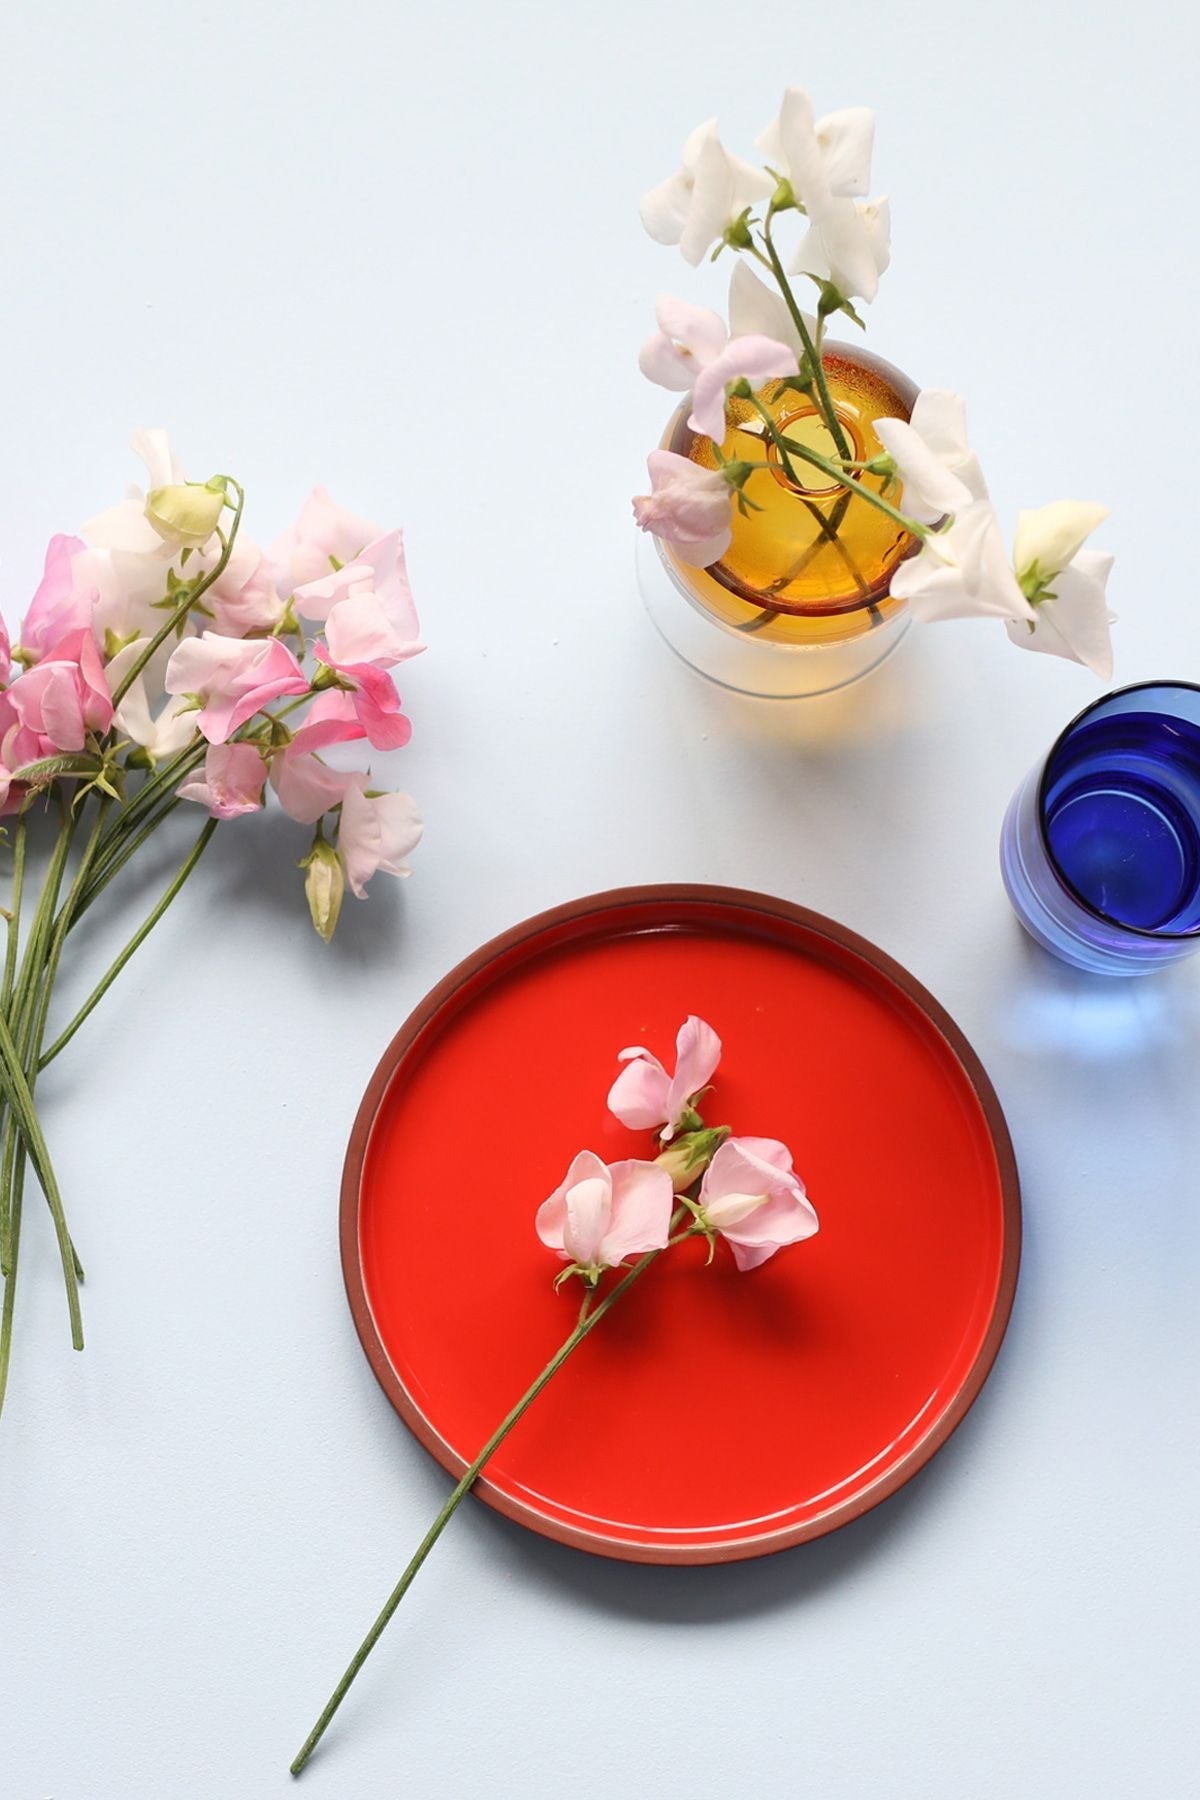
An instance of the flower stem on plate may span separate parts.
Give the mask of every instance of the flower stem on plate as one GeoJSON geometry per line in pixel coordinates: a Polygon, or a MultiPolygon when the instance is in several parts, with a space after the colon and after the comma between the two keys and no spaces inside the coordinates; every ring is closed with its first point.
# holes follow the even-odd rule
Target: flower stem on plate
{"type": "MultiPolygon", "coordinates": [[[[595,1290],[586,1293],[576,1325],[557,1352],[501,1422],[459,1480],[420,1543],[290,1767],[293,1776],[299,1776],[341,1704],[350,1687],[395,1612],[434,1544],[494,1453],[548,1382],[595,1326],[664,1251],[652,1250],[643,1255],[605,1297],[592,1304],[595,1290]]],[[[672,1221],[672,1233],[688,1213],[683,1205],[677,1208],[672,1221]]],[[[666,1248],[692,1234],[692,1227],[671,1237],[666,1248]]]]}

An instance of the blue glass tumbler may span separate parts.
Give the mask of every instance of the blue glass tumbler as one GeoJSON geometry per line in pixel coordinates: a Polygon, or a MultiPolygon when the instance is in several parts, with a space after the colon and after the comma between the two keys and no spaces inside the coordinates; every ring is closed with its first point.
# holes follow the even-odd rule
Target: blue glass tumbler
{"type": "Polygon", "coordinates": [[[1013,796],[1001,835],[1001,869],[1007,892],[1020,921],[1037,942],[1062,960],[1095,974],[1136,975],[1156,970],[1200,948],[1200,686],[1163,680],[1127,687],[1101,698],[1073,719],[1013,796]]]}

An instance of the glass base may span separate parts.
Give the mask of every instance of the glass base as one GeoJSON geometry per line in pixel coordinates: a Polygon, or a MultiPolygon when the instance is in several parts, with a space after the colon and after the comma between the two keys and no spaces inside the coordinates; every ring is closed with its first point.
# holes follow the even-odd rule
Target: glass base
{"type": "Polygon", "coordinates": [[[798,699],[834,692],[862,678],[883,663],[905,635],[912,620],[906,610],[900,610],[857,637],[828,644],[785,644],[768,642],[724,624],[699,607],[676,578],[652,533],[637,533],[637,568],[639,588],[648,615],[667,644],[686,664],[707,679],[734,692],[765,698],[798,699]]]}

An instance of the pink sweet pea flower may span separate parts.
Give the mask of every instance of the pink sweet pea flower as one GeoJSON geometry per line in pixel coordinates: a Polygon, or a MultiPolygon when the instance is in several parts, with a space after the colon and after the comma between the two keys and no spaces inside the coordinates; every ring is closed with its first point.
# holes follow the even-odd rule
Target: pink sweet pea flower
{"type": "Polygon", "coordinates": [[[113,711],[110,691],[98,648],[89,629],[77,630],[54,645],[52,653],[20,675],[6,692],[16,720],[26,735],[22,747],[27,749],[30,737],[38,742],[36,757],[83,750],[89,732],[104,734],[111,724],[113,711]]]}
{"type": "Polygon", "coordinates": [[[271,767],[270,780],[284,809],[299,824],[313,824],[327,812],[341,803],[350,784],[355,778],[353,774],[331,768],[302,746],[299,734],[282,754],[275,757],[271,767]]]}
{"type": "Polygon", "coordinates": [[[11,642],[6,624],[0,618],[0,684],[6,683],[12,670],[11,642]]]}
{"type": "Polygon", "coordinates": [[[274,568],[279,591],[286,599],[298,587],[328,575],[338,567],[355,561],[365,547],[377,541],[382,535],[380,527],[345,510],[332,501],[325,487],[315,487],[304,503],[296,523],[269,548],[268,557],[274,568]]]}
{"type": "Polygon", "coordinates": [[[818,1217],[793,1169],[790,1152],[777,1140],[735,1136],[719,1146],[704,1176],[700,1195],[701,1221],[728,1241],[738,1268],[744,1272],[766,1261],[780,1248],[812,1236],[818,1229],[818,1217]]]}
{"type": "Polygon", "coordinates": [[[591,1151],[581,1151],[573,1160],[563,1181],[537,1211],[536,1230],[542,1242],[595,1280],[604,1268],[615,1268],[627,1258],[666,1247],[675,1197],[669,1175],[653,1163],[628,1159],[607,1165],[591,1151]]]}
{"type": "Polygon", "coordinates": [[[197,773],[181,784],[177,791],[179,797],[207,806],[212,817],[227,820],[260,809],[267,771],[263,758],[255,745],[239,743],[211,744],[206,753],[203,775],[197,773]]]}
{"type": "Polygon", "coordinates": [[[342,689],[327,689],[318,695],[301,723],[294,727],[293,739],[287,750],[288,756],[318,751],[336,743],[358,741],[366,738],[367,732],[360,720],[351,694],[342,689]]]}
{"type": "Polygon", "coordinates": [[[82,539],[57,533],[50,541],[45,557],[43,577],[32,599],[21,628],[20,644],[31,659],[39,660],[62,639],[91,625],[93,610],[99,595],[95,585],[78,582],[73,564],[75,556],[87,549],[82,539]]]}
{"type": "MultiPolygon", "coordinates": [[[[322,742],[347,741],[363,736],[377,749],[395,749],[407,744],[412,734],[412,723],[401,711],[401,702],[390,673],[370,663],[342,663],[336,661],[319,640],[314,647],[315,658],[356,684],[352,690],[333,690],[340,704],[329,701],[319,710],[318,721],[322,742]],[[337,739],[331,734],[335,721],[342,726],[337,739]]],[[[312,730],[314,722],[310,712],[306,748],[319,747],[312,730]]]]}
{"type": "Polygon", "coordinates": [[[655,306],[660,332],[643,346],[638,360],[643,373],[651,380],[676,392],[692,388],[692,410],[688,422],[692,430],[721,442],[726,434],[725,405],[727,383],[745,378],[753,387],[772,377],[795,375],[799,370],[795,352],[787,345],[757,333],[729,340],[724,322],[713,312],[667,296],[660,296],[655,306]]]}
{"type": "Polygon", "coordinates": [[[244,641],[207,631],[199,637],[182,640],[172,654],[165,673],[164,686],[167,693],[196,695],[202,703],[196,720],[200,730],[211,743],[223,743],[261,708],[282,696],[307,694],[310,684],[291,650],[278,639],[244,641]]]}
{"type": "Polygon", "coordinates": [[[653,492],[632,501],[638,527],[672,543],[680,559],[692,566],[706,567],[720,560],[731,543],[732,491],[719,471],[704,469],[678,453],[659,449],[647,458],[653,492]]]}
{"type": "MultiPolygon", "coordinates": [[[[276,588],[273,567],[260,549],[239,533],[228,562],[221,575],[204,596],[204,602],[212,614],[215,631],[227,637],[243,637],[253,631],[271,631],[282,617],[285,605],[276,588]]],[[[210,568],[216,559],[210,554],[202,559],[210,568]]]]}
{"type": "Polygon", "coordinates": [[[661,1134],[664,1143],[674,1135],[695,1096],[708,1084],[721,1058],[721,1041],[707,1023],[691,1014],[679,1029],[676,1042],[677,1058],[674,1075],[669,1075],[661,1062],[643,1047],[631,1047],[620,1052],[619,1060],[627,1064],[615,1081],[608,1095],[607,1105],[620,1121],[635,1131],[663,1127],[661,1134]]]}
{"type": "Polygon", "coordinates": [[[353,561],[339,570],[297,588],[292,596],[297,611],[306,618],[323,622],[331,658],[337,665],[371,664],[385,669],[421,652],[418,619],[406,571],[401,531],[391,531],[365,547],[353,561]]]}
{"type": "Polygon", "coordinates": [[[357,898],[365,898],[365,885],[378,870],[402,877],[412,873],[406,859],[422,837],[423,824],[412,797],[403,793],[366,794],[367,776],[355,773],[343,796],[337,846],[350,888],[357,898]]]}

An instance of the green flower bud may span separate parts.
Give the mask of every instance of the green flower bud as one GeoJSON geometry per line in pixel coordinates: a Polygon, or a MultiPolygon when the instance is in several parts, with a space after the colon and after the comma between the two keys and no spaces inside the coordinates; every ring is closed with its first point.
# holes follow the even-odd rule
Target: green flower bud
{"type": "Polygon", "coordinates": [[[325,942],[330,942],[336,929],[345,887],[345,880],[341,861],[334,847],[324,837],[317,837],[308,856],[301,865],[307,869],[305,891],[314,927],[325,942]]]}
{"type": "Polygon", "coordinates": [[[656,1158],[656,1164],[670,1175],[675,1193],[684,1193],[701,1177],[719,1146],[729,1135],[729,1126],[695,1130],[680,1137],[656,1158]]]}

